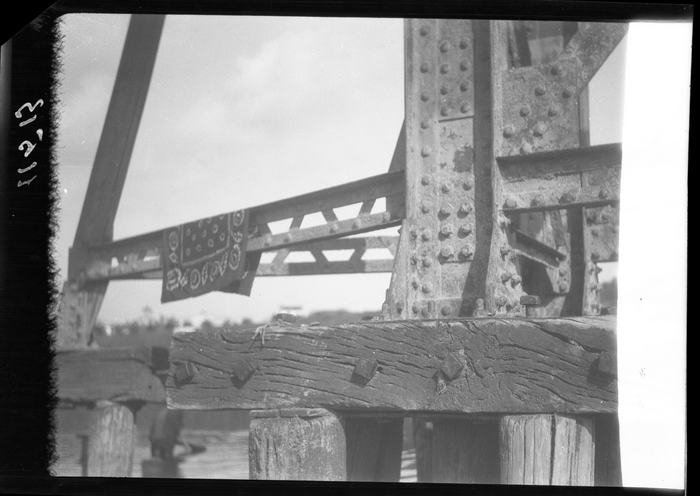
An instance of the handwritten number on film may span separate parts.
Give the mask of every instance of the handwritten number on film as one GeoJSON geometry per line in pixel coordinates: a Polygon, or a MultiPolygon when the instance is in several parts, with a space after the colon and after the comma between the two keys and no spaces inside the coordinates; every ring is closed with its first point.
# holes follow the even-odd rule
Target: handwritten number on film
{"type": "MultiPolygon", "coordinates": [[[[37,107],[43,107],[44,103],[42,99],[38,99],[33,105],[28,102],[23,104],[15,113],[15,117],[18,119],[23,119],[23,110],[27,109],[29,114],[34,113],[37,107]]],[[[29,140],[25,140],[19,145],[18,149],[24,152],[24,158],[28,158],[38,143],[33,143],[29,140]]],[[[33,122],[37,117],[36,113],[19,123],[19,127],[23,127],[33,122]]],[[[35,161],[28,166],[17,170],[19,174],[23,174],[34,168],[38,163],[35,161]]],[[[21,180],[17,182],[17,187],[28,185],[37,177],[36,173],[31,179],[23,181],[21,180]]],[[[42,141],[43,135],[43,130],[40,128],[35,131],[39,141],[42,141]]]]}

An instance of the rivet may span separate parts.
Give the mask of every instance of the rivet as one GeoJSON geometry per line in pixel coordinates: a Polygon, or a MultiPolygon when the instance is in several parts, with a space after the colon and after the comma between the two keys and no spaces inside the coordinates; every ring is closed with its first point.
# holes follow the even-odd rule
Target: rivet
{"type": "Polygon", "coordinates": [[[471,190],[473,187],[473,180],[470,179],[470,180],[465,181],[463,184],[463,189],[467,191],[471,190]]]}
{"type": "Polygon", "coordinates": [[[442,258],[448,259],[452,258],[454,254],[454,249],[450,246],[446,246],[441,249],[440,254],[442,258]]]}
{"type": "Polygon", "coordinates": [[[545,94],[545,90],[543,87],[539,86],[537,86],[534,91],[536,96],[542,96],[545,94]]]}
{"type": "Polygon", "coordinates": [[[547,129],[545,125],[542,123],[537,123],[533,131],[533,135],[540,137],[544,135],[547,129]]]}
{"type": "Polygon", "coordinates": [[[292,238],[290,234],[287,234],[284,238],[284,242],[287,243],[291,242],[292,238]]]}
{"type": "Polygon", "coordinates": [[[421,149],[421,155],[424,157],[428,157],[431,153],[432,151],[430,147],[428,146],[426,146],[421,149]]]}
{"type": "Polygon", "coordinates": [[[447,116],[451,113],[452,109],[448,106],[443,106],[441,109],[441,115],[443,116],[447,116]]]}
{"type": "Polygon", "coordinates": [[[448,193],[451,192],[452,188],[451,184],[447,183],[443,183],[441,187],[441,191],[444,193],[448,193]]]}
{"type": "Polygon", "coordinates": [[[464,60],[460,62],[460,69],[463,71],[467,71],[470,67],[470,65],[468,61],[464,60]]]}
{"type": "Polygon", "coordinates": [[[421,311],[421,316],[425,318],[427,318],[429,316],[429,312],[427,308],[423,308],[421,311]]]}
{"type": "Polygon", "coordinates": [[[449,93],[451,89],[449,85],[445,84],[441,86],[440,91],[441,94],[445,95],[449,93]]]}
{"type": "Polygon", "coordinates": [[[446,305],[442,307],[441,312],[443,316],[448,316],[452,313],[452,309],[450,305],[446,305]]]}
{"type": "Polygon", "coordinates": [[[332,233],[336,233],[339,229],[336,223],[330,225],[329,230],[332,233]]]}
{"type": "Polygon", "coordinates": [[[522,281],[522,280],[520,276],[516,274],[511,277],[511,283],[513,287],[514,287],[521,283],[522,281]]]}
{"type": "Polygon", "coordinates": [[[417,314],[420,310],[420,306],[416,303],[414,303],[411,308],[412,308],[412,312],[417,314]]]}
{"type": "Polygon", "coordinates": [[[421,203],[421,206],[420,206],[422,214],[426,214],[430,212],[430,206],[426,203],[421,203]]]}
{"type": "Polygon", "coordinates": [[[421,121],[421,128],[424,129],[428,129],[430,126],[430,121],[427,119],[425,119],[421,121]]]}
{"type": "Polygon", "coordinates": [[[531,110],[529,106],[527,105],[525,105],[521,107],[520,111],[520,115],[524,117],[528,116],[530,114],[531,110]]]}
{"type": "Polygon", "coordinates": [[[197,371],[196,367],[190,362],[185,362],[177,367],[174,375],[174,379],[177,387],[190,381],[193,379],[197,371]]]}
{"type": "Polygon", "coordinates": [[[465,49],[469,46],[468,41],[466,38],[462,38],[460,41],[459,46],[461,49],[465,49]]]}
{"type": "Polygon", "coordinates": [[[563,98],[567,98],[567,99],[573,96],[574,92],[573,88],[569,87],[568,87],[564,89],[562,93],[563,98]]]}
{"type": "Polygon", "coordinates": [[[506,257],[510,254],[511,250],[512,249],[508,246],[503,246],[500,248],[500,252],[501,256],[506,257]]]}
{"type": "Polygon", "coordinates": [[[504,307],[508,302],[506,297],[504,296],[498,296],[495,301],[496,305],[499,307],[504,307]]]}
{"type": "Polygon", "coordinates": [[[567,274],[568,271],[567,270],[566,266],[560,266],[558,270],[559,275],[563,276],[567,274]]]}
{"type": "Polygon", "coordinates": [[[449,216],[451,212],[450,206],[448,205],[444,205],[440,207],[439,214],[442,216],[449,216]]]}
{"type": "Polygon", "coordinates": [[[423,36],[427,36],[430,32],[430,28],[427,26],[422,26],[420,29],[420,35],[423,36]]]}
{"type": "Polygon", "coordinates": [[[427,294],[428,293],[432,292],[433,288],[433,287],[431,283],[424,283],[421,287],[422,292],[427,294]]]}
{"type": "Polygon", "coordinates": [[[460,83],[460,91],[462,92],[466,92],[468,91],[470,87],[470,83],[468,81],[464,81],[460,83]]]}
{"type": "Polygon", "coordinates": [[[503,130],[503,136],[507,138],[508,138],[512,137],[515,131],[513,127],[511,126],[506,126],[503,130]]]}
{"type": "Polygon", "coordinates": [[[382,218],[384,222],[388,222],[391,220],[392,216],[391,212],[387,211],[386,210],[383,214],[382,218]]]}
{"type": "Polygon", "coordinates": [[[465,236],[469,235],[472,231],[472,227],[470,224],[466,224],[459,227],[459,234],[463,236],[465,236]]]}
{"type": "Polygon", "coordinates": [[[432,237],[430,232],[428,231],[424,231],[421,236],[422,240],[425,241],[429,241],[431,238],[432,237]]]}
{"type": "Polygon", "coordinates": [[[440,72],[443,74],[445,74],[449,72],[450,68],[451,67],[447,64],[442,64],[440,68],[440,72]]]}
{"type": "Polygon", "coordinates": [[[550,107],[548,110],[548,115],[551,117],[557,116],[559,112],[557,108],[553,107],[550,107]]]}
{"type": "Polygon", "coordinates": [[[431,184],[431,177],[428,175],[424,175],[421,179],[421,184],[426,186],[431,184]]]}
{"type": "Polygon", "coordinates": [[[559,75],[560,74],[560,70],[558,66],[552,66],[550,70],[550,73],[555,76],[559,75]]]}
{"type": "Polygon", "coordinates": [[[469,113],[469,112],[471,109],[470,105],[466,102],[461,104],[460,111],[463,113],[469,113]]]}
{"type": "Polygon", "coordinates": [[[504,207],[507,208],[512,209],[517,207],[517,203],[516,199],[512,197],[508,197],[505,201],[504,203],[504,207]]]}
{"type": "Polygon", "coordinates": [[[459,208],[459,213],[464,214],[469,214],[471,211],[471,205],[467,203],[462,203],[459,208]]]}
{"type": "Polygon", "coordinates": [[[532,153],[532,146],[527,142],[526,142],[521,145],[520,150],[521,154],[526,155],[532,153]]]}
{"type": "Polygon", "coordinates": [[[353,372],[354,377],[358,377],[365,383],[369,382],[375,374],[378,368],[378,363],[375,359],[370,359],[360,358],[357,362],[353,372]]]}
{"type": "Polygon", "coordinates": [[[608,199],[610,196],[610,191],[606,188],[604,188],[600,190],[599,194],[599,198],[602,199],[608,199]]]}
{"type": "Polygon", "coordinates": [[[469,258],[472,256],[473,252],[473,248],[470,244],[466,244],[460,251],[460,254],[465,258],[469,258]]]}
{"type": "Polygon", "coordinates": [[[425,257],[422,261],[422,265],[427,268],[432,266],[432,259],[425,257]]]}
{"type": "Polygon", "coordinates": [[[596,362],[595,361],[597,370],[603,374],[614,378],[617,374],[617,362],[616,357],[612,352],[604,351],[600,353],[598,358],[596,362]]]}
{"type": "Polygon", "coordinates": [[[446,41],[440,44],[440,51],[444,53],[446,53],[450,48],[450,43],[446,41]]]}
{"type": "Polygon", "coordinates": [[[441,227],[441,232],[442,236],[447,237],[451,236],[453,232],[453,226],[450,224],[446,224],[441,227]]]}
{"type": "Polygon", "coordinates": [[[422,92],[420,97],[423,102],[426,102],[430,100],[430,93],[429,93],[425,91],[423,92],[422,92]]]}
{"type": "Polygon", "coordinates": [[[506,283],[511,279],[511,275],[510,272],[505,271],[501,276],[502,283],[506,283]]]}
{"type": "Polygon", "coordinates": [[[272,239],[270,235],[269,235],[265,238],[264,242],[264,246],[270,246],[272,242],[272,239]]]}
{"type": "Polygon", "coordinates": [[[359,219],[357,219],[353,222],[352,227],[354,229],[360,229],[362,225],[361,220],[359,219]]]}
{"type": "Polygon", "coordinates": [[[538,194],[534,196],[531,201],[531,206],[539,206],[543,204],[544,204],[544,197],[540,194],[538,194]]]}
{"type": "Polygon", "coordinates": [[[418,234],[417,229],[414,227],[413,226],[410,230],[410,234],[413,239],[417,238],[418,234]]]}
{"type": "Polygon", "coordinates": [[[576,200],[576,196],[573,192],[569,191],[569,192],[564,193],[560,199],[560,203],[571,203],[575,201],[576,200]]]}
{"type": "Polygon", "coordinates": [[[425,62],[421,64],[420,69],[421,72],[426,73],[430,71],[431,69],[431,64],[427,62],[425,62]]]}
{"type": "Polygon", "coordinates": [[[560,281],[558,285],[559,290],[564,293],[568,292],[569,288],[569,284],[565,281],[560,281]]]}
{"type": "Polygon", "coordinates": [[[233,373],[236,379],[242,383],[247,381],[251,375],[255,372],[255,367],[248,360],[244,359],[240,359],[235,361],[232,368],[233,373]]]}

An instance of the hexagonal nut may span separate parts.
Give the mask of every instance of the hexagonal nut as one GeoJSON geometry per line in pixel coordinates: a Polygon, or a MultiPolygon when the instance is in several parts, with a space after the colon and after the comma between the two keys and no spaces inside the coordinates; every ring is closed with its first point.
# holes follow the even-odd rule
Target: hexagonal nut
{"type": "Polygon", "coordinates": [[[448,353],[447,357],[443,361],[440,366],[440,370],[447,380],[453,380],[457,378],[463,370],[464,366],[463,362],[459,358],[456,354],[452,353],[448,353]]]}
{"type": "Polygon", "coordinates": [[[451,236],[453,232],[453,226],[450,224],[446,224],[441,227],[441,228],[440,232],[442,236],[447,237],[451,236]]]}
{"type": "Polygon", "coordinates": [[[239,359],[234,361],[232,369],[233,375],[235,379],[242,383],[246,382],[252,375],[255,371],[255,365],[251,362],[246,359],[239,359]]]}
{"type": "Polygon", "coordinates": [[[617,364],[616,355],[610,352],[605,351],[601,352],[596,362],[596,367],[599,372],[603,374],[614,378],[617,374],[617,364]]]}
{"type": "Polygon", "coordinates": [[[196,367],[191,362],[186,362],[177,366],[174,374],[174,378],[175,382],[178,387],[191,381],[194,377],[197,371],[196,367]]]}
{"type": "Polygon", "coordinates": [[[356,365],[353,371],[353,377],[358,378],[362,381],[360,382],[368,383],[372,379],[376,372],[378,368],[378,363],[375,359],[361,358],[356,362],[356,365]]]}

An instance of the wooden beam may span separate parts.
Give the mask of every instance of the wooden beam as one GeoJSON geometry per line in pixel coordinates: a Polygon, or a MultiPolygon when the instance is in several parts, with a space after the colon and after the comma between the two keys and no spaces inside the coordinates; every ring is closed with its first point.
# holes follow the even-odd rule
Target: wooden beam
{"type": "Polygon", "coordinates": [[[615,412],[617,408],[617,380],[596,372],[595,364],[601,352],[615,353],[615,317],[526,320],[478,319],[430,321],[367,322],[330,327],[268,327],[262,334],[253,330],[197,332],[174,336],[170,354],[171,368],[166,384],[170,408],[181,409],[246,409],[304,407],[382,412],[488,413],[501,412],[562,412],[566,413],[615,412]]]}
{"type": "Polygon", "coordinates": [[[161,380],[155,373],[155,369],[164,365],[155,365],[153,355],[162,355],[167,349],[157,349],[143,348],[98,349],[82,350],[57,350],[56,361],[58,376],[58,396],[62,401],[74,403],[89,403],[107,399],[120,402],[135,401],[164,402],[166,398],[165,389],[161,380]]]}

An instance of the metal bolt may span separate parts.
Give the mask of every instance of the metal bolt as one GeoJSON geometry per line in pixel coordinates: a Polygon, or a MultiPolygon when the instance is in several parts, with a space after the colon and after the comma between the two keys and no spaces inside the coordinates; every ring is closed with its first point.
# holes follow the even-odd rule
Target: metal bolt
{"type": "Polygon", "coordinates": [[[552,66],[550,70],[550,73],[555,76],[559,75],[560,74],[560,70],[558,66],[552,66]]]}
{"type": "Polygon", "coordinates": [[[498,296],[495,301],[497,307],[504,307],[508,302],[507,298],[504,296],[498,296]]]}
{"type": "Polygon", "coordinates": [[[471,109],[470,105],[466,102],[461,104],[460,111],[463,113],[469,113],[471,109]]]}
{"type": "Polygon", "coordinates": [[[459,234],[463,236],[465,236],[469,235],[472,231],[472,226],[469,224],[465,224],[459,227],[459,234]]]}
{"type": "Polygon", "coordinates": [[[429,316],[429,312],[427,308],[423,308],[422,310],[421,308],[421,315],[423,318],[427,318],[429,316]]]}
{"type": "Polygon", "coordinates": [[[519,284],[520,284],[522,280],[520,276],[516,274],[511,277],[511,283],[513,287],[515,287],[519,284]]]}
{"type": "Polygon", "coordinates": [[[196,367],[190,362],[185,362],[177,367],[174,375],[174,379],[177,387],[191,381],[194,377],[197,371],[196,367]]]}
{"type": "Polygon", "coordinates": [[[444,193],[450,193],[452,189],[452,185],[448,183],[443,183],[441,187],[441,191],[444,193]]]}
{"type": "Polygon", "coordinates": [[[465,202],[466,203],[462,203],[459,208],[459,213],[463,214],[465,215],[470,213],[471,211],[471,206],[470,204],[465,202]]]}
{"type": "Polygon", "coordinates": [[[469,46],[468,41],[466,38],[462,38],[460,41],[459,46],[461,49],[465,49],[469,46]]]}
{"type": "Polygon", "coordinates": [[[427,119],[425,119],[421,121],[421,128],[424,129],[428,129],[430,126],[430,121],[427,119]]]}
{"type": "Polygon", "coordinates": [[[447,224],[442,226],[440,232],[442,236],[447,237],[451,236],[453,232],[453,227],[451,224],[447,224]]]}
{"type": "Polygon", "coordinates": [[[431,258],[426,258],[428,257],[422,259],[422,265],[427,268],[431,266],[433,262],[431,258]]]}
{"type": "Polygon", "coordinates": [[[559,110],[558,109],[554,107],[550,107],[548,110],[548,116],[553,117],[558,115],[559,114],[559,110]]]}
{"type": "Polygon", "coordinates": [[[600,352],[600,354],[596,362],[596,367],[598,371],[605,375],[613,377],[617,376],[617,368],[616,357],[613,353],[606,351],[600,352]]]}
{"type": "Polygon", "coordinates": [[[545,93],[545,89],[541,86],[537,86],[534,91],[536,96],[543,96],[545,93]]]}
{"type": "Polygon", "coordinates": [[[470,245],[465,245],[460,251],[460,255],[467,259],[471,257],[473,253],[473,247],[470,245]]]}
{"type": "Polygon", "coordinates": [[[527,142],[526,142],[521,145],[520,150],[521,154],[526,155],[532,153],[532,146],[527,142]]]}
{"type": "Polygon", "coordinates": [[[460,70],[465,71],[467,71],[470,67],[470,65],[468,61],[464,60],[460,62],[460,70]]]}
{"type": "Polygon", "coordinates": [[[443,74],[445,74],[449,72],[450,68],[451,67],[447,64],[442,64],[440,68],[440,72],[443,74]]]}
{"type": "Polygon", "coordinates": [[[421,179],[421,184],[426,186],[431,184],[431,177],[428,175],[424,175],[421,179]]]}
{"type": "Polygon", "coordinates": [[[442,53],[446,53],[451,47],[449,42],[445,41],[446,42],[442,42],[440,46],[440,50],[442,53]]]}
{"type": "Polygon", "coordinates": [[[402,302],[396,302],[395,307],[398,313],[402,313],[404,306],[402,302]]]}
{"type": "Polygon", "coordinates": [[[265,238],[264,243],[265,246],[270,246],[272,242],[272,239],[270,235],[269,235],[265,238]]]}
{"type": "Polygon", "coordinates": [[[504,207],[512,209],[517,207],[517,201],[516,199],[512,197],[508,197],[505,201],[504,203],[504,207]]]}
{"type": "Polygon", "coordinates": [[[511,250],[512,249],[508,246],[503,246],[500,248],[500,252],[501,256],[506,257],[510,254],[511,250]]]}
{"type": "Polygon", "coordinates": [[[424,157],[428,157],[431,153],[432,151],[430,147],[428,146],[424,146],[421,150],[421,155],[424,157]]]}
{"type": "Polygon", "coordinates": [[[382,216],[382,218],[384,222],[388,222],[392,219],[392,215],[391,212],[387,211],[385,211],[382,216]]]}
{"type": "Polygon", "coordinates": [[[570,191],[565,193],[564,194],[560,199],[560,203],[571,203],[575,201],[576,199],[576,194],[570,191]]]}
{"type": "Polygon", "coordinates": [[[600,190],[599,194],[599,198],[604,200],[610,198],[611,195],[609,190],[606,188],[604,188],[600,190]]]}
{"type": "Polygon", "coordinates": [[[429,231],[424,231],[421,236],[421,239],[424,241],[430,241],[430,240],[432,237],[431,232],[429,231]]]}
{"type": "Polygon", "coordinates": [[[420,208],[422,213],[426,214],[430,212],[430,206],[426,203],[422,203],[420,208]]]}
{"type": "Polygon", "coordinates": [[[449,205],[444,205],[440,207],[439,214],[442,216],[449,216],[451,212],[451,209],[449,205]]]}
{"type": "Polygon", "coordinates": [[[441,312],[443,316],[449,316],[452,312],[452,308],[450,305],[446,305],[442,307],[441,312]]]}
{"type": "Polygon", "coordinates": [[[418,234],[417,229],[414,227],[413,226],[410,230],[410,234],[413,239],[417,238],[418,234]]]}
{"type": "Polygon", "coordinates": [[[444,95],[450,92],[451,89],[449,85],[445,84],[443,84],[440,89],[440,93],[444,95]]]}
{"type": "Polygon", "coordinates": [[[593,251],[591,254],[591,259],[594,261],[598,260],[600,258],[600,254],[596,251],[593,251]]]}
{"type": "Polygon", "coordinates": [[[600,228],[595,226],[590,229],[590,232],[593,237],[599,237],[600,235],[600,228]]]}
{"type": "Polygon", "coordinates": [[[454,254],[454,249],[450,246],[446,246],[441,249],[440,254],[442,258],[448,259],[452,258],[454,254]]]}
{"type": "Polygon", "coordinates": [[[513,127],[511,126],[506,126],[503,131],[503,136],[507,138],[508,138],[512,137],[515,131],[513,127]]]}
{"type": "Polygon", "coordinates": [[[544,135],[547,130],[547,129],[546,125],[542,123],[537,123],[533,131],[533,134],[538,137],[540,137],[544,135]]]}
{"type": "Polygon", "coordinates": [[[574,93],[574,89],[570,87],[568,87],[564,89],[562,93],[563,98],[567,98],[567,99],[573,96],[574,93]]]}
{"type": "Polygon", "coordinates": [[[419,283],[417,279],[413,279],[412,282],[412,286],[414,289],[418,289],[419,285],[419,283]]]}
{"type": "Polygon", "coordinates": [[[444,116],[448,116],[452,111],[452,109],[448,106],[443,106],[441,109],[441,115],[444,116]]]}
{"type": "Polygon", "coordinates": [[[329,230],[332,233],[336,233],[339,229],[339,227],[335,223],[330,225],[329,230]]]}
{"type": "Polygon", "coordinates": [[[528,116],[530,114],[531,110],[529,105],[525,105],[521,107],[520,111],[520,115],[524,117],[528,116]]]}
{"type": "Polygon", "coordinates": [[[464,190],[468,191],[472,189],[474,185],[472,180],[471,179],[464,182],[463,185],[464,190]]]}
{"type": "Polygon", "coordinates": [[[534,196],[531,201],[531,206],[539,206],[543,204],[544,204],[544,199],[543,195],[539,194],[538,194],[534,196]]]}
{"type": "Polygon", "coordinates": [[[501,276],[502,283],[507,283],[511,278],[512,277],[510,273],[510,272],[505,271],[501,276]]]}
{"type": "Polygon", "coordinates": [[[429,93],[425,91],[423,92],[422,92],[420,97],[423,102],[426,102],[430,100],[430,93],[429,93]]]}
{"type": "Polygon", "coordinates": [[[255,369],[254,365],[245,359],[239,359],[234,362],[232,370],[234,375],[236,379],[242,383],[247,381],[252,374],[254,373],[255,369]]]}
{"type": "Polygon", "coordinates": [[[423,36],[427,36],[430,32],[430,28],[427,26],[422,26],[420,29],[420,35],[423,36]]]}
{"type": "Polygon", "coordinates": [[[470,83],[468,81],[464,81],[460,83],[460,91],[462,92],[466,92],[468,91],[470,87],[470,83]]]}
{"type": "Polygon", "coordinates": [[[569,290],[569,286],[568,282],[564,281],[560,281],[558,285],[559,291],[563,293],[567,293],[569,290]]]}
{"type": "Polygon", "coordinates": [[[414,303],[412,306],[412,312],[416,314],[420,311],[420,307],[418,303],[414,303]]]}
{"type": "Polygon", "coordinates": [[[421,287],[422,292],[427,294],[428,293],[432,292],[433,288],[433,287],[431,283],[424,283],[421,287]]]}
{"type": "Polygon", "coordinates": [[[362,223],[360,219],[356,219],[352,224],[352,228],[355,229],[359,229],[362,227],[362,223]]]}
{"type": "Polygon", "coordinates": [[[441,362],[440,370],[448,380],[453,380],[457,378],[462,371],[464,367],[464,365],[460,359],[453,353],[449,353],[442,363],[441,362]]]}
{"type": "Polygon", "coordinates": [[[357,361],[352,375],[359,379],[366,384],[372,379],[376,372],[378,368],[378,362],[374,359],[361,358],[357,361]]]}
{"type": "Polygon", "coordinates": [[[426,73],[430,71],[431,69],[431,64],[427,62],[425,62],[421,64],[420,69],[421,72],[426,73]]]}

